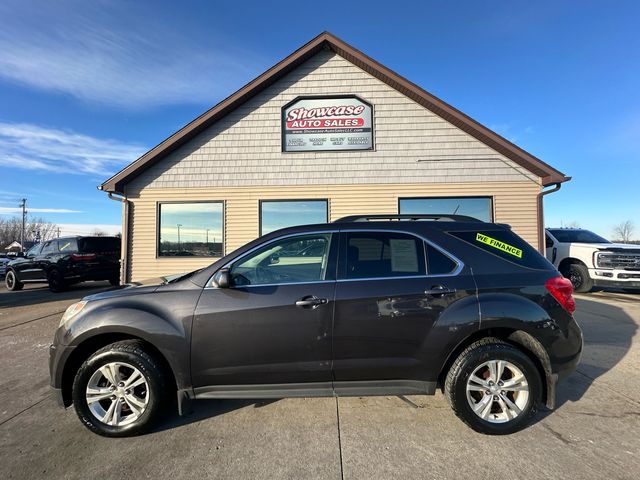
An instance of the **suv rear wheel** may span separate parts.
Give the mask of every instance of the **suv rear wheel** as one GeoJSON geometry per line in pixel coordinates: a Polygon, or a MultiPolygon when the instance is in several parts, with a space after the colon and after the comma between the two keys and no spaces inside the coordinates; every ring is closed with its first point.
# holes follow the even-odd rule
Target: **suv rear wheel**
{"type": "Polygon", "coordinates": [[[487,434],[509,434],[524,428],[535,414],[542,395],[542,382],[536,366],[524,352],[507,343],[495,338],[486,338],[472,344],[462,352],[452,365],[446,378],[444,391],[456,415],[476,431],[487,434]]]}
{"type": "Polygon", "coordinates": [[[47,276],[47,280],[49,285],[49,289],[53,292],[61,292],[63,291],[68,287],[61,272],[56,269],[52,269],[47,276]]]}
{"type": "Polygon", "coordinates": [[[18,280],[17,276],[13,270],[7,270],[5,277],[5,285],[8,291],[16,291],[21,290],[24,286],[24,284],[18,280]]]}
{"type": "Polygon", "coordinates": [[[120,437],[140,434],[152,426],[162,408],[164,398],[167,394],[167,386],[161,365],[145,349],[141,342],[133,340],[111,344],[96,352],[81,366],[74,380],[72,394],[75,410],[82,423],[93,432],[107,437],[120,437]]]}

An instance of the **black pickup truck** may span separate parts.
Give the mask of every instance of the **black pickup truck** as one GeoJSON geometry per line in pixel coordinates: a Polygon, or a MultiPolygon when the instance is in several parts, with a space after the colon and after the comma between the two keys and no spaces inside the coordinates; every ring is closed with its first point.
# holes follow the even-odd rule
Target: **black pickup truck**
{"type": "Polygon", "coordinates": [[[37,244],[30,249],[24,256],[10,262],[6,268],[5,283],[7,290],[14,291],[22,289],[25,283],[48,283],[51,291],[56,292],[62,291],[68,286],[72,284],[90,280],[107,280],[113,285],[119,285],[120,238],[116,237],[73,236],[54,239],[37,244]]]}

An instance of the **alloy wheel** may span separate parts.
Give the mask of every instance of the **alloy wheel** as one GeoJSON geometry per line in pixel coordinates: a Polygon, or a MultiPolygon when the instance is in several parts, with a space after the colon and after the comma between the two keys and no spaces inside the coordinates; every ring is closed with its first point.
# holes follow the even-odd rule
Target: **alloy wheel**
{"type": "Polygon", "coordinates": [[[149,387],[146,377],[135,367],[125,362],[111,362],[102,366],[93,373],[87,385],[85,398],[90,411],[94,417],[103,423],[112,426],[124,426],[135,422],[146,410],[150,397],[149,387]]]}
{"type": "Polygon", "coordinates": [[[581,284],[582,285],[583,281],[582,277],[580,273],[573,270],[570,274],[569,278],[574,288],[574,290],[580,288],[581,284]]]}
{"type": "Polygon", "coordinates": [[[469,377],[466,387],[466,394],[469,405],[477,416],[491,423],[505,423],[517,418],[525,409],[529,399],[529,385],[525,376],[521,369],[506,360],[490,360],[477,367],[469,377]]]}

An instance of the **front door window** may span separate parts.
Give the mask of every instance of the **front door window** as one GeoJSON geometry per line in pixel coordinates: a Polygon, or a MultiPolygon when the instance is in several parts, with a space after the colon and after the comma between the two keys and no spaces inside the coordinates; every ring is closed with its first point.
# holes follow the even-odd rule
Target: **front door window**
{"type": "Polygon", "coordinates": [[[326,232],[321,234],[305,235],[286,238],[273,242],[242,259],[231,268],[232,285],[237,287],[259,285],[291,283],[304,283],[322,281],[327,279],[329,249],[331,234],[326,232]]]}

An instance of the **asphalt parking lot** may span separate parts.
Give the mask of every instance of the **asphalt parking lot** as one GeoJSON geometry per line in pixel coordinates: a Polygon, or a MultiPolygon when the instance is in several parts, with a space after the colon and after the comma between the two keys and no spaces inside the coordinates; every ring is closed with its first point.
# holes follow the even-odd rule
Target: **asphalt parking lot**
{"type": "Polygon", "coordinates": [[[73,410],[59,410],[48,388],[48,347],[63,310],[74,300],[109,286],[105,284],[86,284],[61,294],[50,294],[46,288],[27,287],[23,292],[0,292],[0,479],[66,478],[292,478],[372,479],[383,478],[578,478],[582,479],[637,478],[640,467],[640,345],[637,332],[640,324],[640,295],[601,293],[577,296],[577,318],[585,334],[585,349],[581,366],[559,389],[559,408],[553,412],[541,411],[532,427],[507,437],[487,437],[471,431],[453,415],[443,396],[288,399],[273,401],[219,401],[195,402],[193,415],[182,418],[170,413],[160,427],[146,436],[123,439],[107,439],[94,435],[80,425],[73,410]]]}

